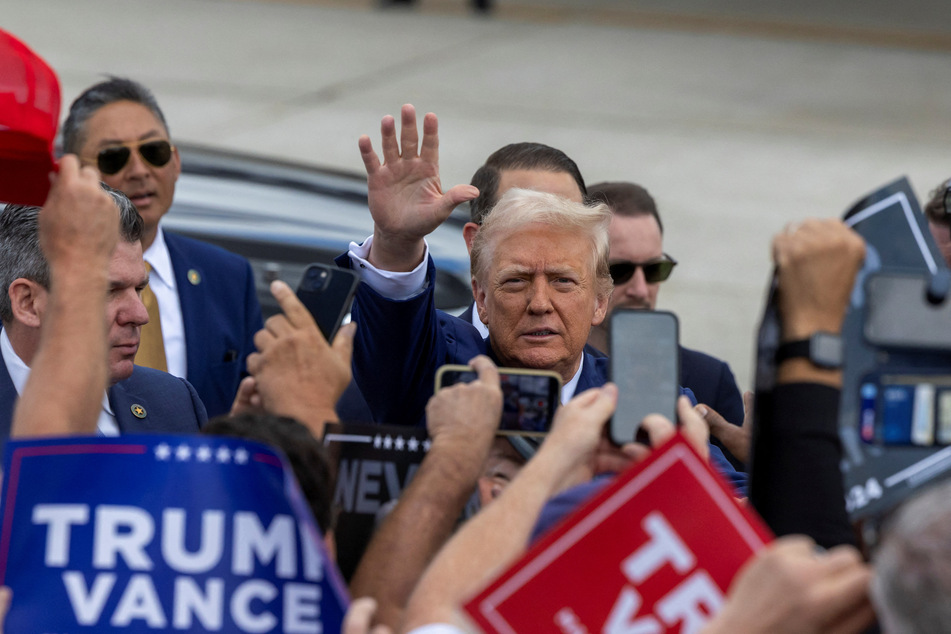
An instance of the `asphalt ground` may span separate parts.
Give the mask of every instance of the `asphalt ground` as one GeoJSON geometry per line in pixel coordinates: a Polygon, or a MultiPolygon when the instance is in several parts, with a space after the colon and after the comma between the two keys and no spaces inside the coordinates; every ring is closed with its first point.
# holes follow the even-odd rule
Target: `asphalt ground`
{"type": "Polygon", "coordinates": [[[754,334],[770,269],[770,237],[787,223],[809,216],[838,216],[857,198],[900,175],[908,175],[921,197],[951,172],[951,26],[944,3],[821,2],[738,1],[498,0],[491,15],[475,14],[463,0],[421,0],[411,9],[382,8],[376,2],[237,0],[0,0],[0,26],[24,39],[59,71],[66,104],[106,73],[134,77],[155,90],[176,139],[358,171],[363,169],[355,141],[362,133],[377,134],[380,117],[408,102],[439,115],[443,184],[466,182],[488,154],[506,143],[532,139],[559,147],[576,159],[587,181],[632,180],[646,186],[657,199],[666,228],[665,249],[681,262],[661,290],[659,307],[679,313],[683,343],[728,360],[744,389],[750,387],[754,334]]]}

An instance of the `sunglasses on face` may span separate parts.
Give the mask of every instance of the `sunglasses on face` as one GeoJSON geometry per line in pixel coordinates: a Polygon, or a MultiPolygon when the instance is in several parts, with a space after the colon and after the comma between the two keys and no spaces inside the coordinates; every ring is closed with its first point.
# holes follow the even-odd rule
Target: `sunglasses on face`
{"type": "Polygon", "coordinates": [[[99,171],[105,175],[112,175],[117,173],[126,166],[131,156],[132,148],[136,149],[142,158],[151,165],[155,167],[164,167],[171,159],[174,148],[167,140],[152,140],[143,142],[106,147],[97,154],[96,160],[99,171]]]}
{"type": "Polygon", "coordinates": [[[670,275],[677,262],[667,254],[663,254],[661,259],[645,263],[639,263],[627,261],[612,263],[609,267],[610,274],[615,285],[624,284],[632,278],[639,266],[643,270],[646,283],[651,284],[665,281],[670,275]]]}

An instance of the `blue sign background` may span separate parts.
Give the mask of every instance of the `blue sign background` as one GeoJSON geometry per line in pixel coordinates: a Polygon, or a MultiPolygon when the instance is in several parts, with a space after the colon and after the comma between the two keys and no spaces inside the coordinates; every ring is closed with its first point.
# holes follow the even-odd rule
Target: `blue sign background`
{"type": "Polygon", "coordinates": [[[13,588],[13,604],[6,620],[6,632],[119,632],[155,630],[198,632],[339,632],[348,597],[335,566],[328,558],[310,512],[282,455],[264,445],[230,438],[207,436],[127,436],[118,438],[64,438],[8,442],[5,450],[3,494],[0,510],[0,582],[13,588]]]}

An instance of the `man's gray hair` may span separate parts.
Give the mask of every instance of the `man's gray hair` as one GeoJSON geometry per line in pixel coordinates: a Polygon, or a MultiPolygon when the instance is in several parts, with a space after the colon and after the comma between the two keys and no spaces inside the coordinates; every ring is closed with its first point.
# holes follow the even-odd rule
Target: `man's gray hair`
{"type": "Polygon", "coordinates": [[[517,188],[508,190],[486,216],[474,240],[470,254],[472,275],[483,286],[487,285],[487,278],[497,243],[502,239],[530,225],[541,224],[587,236],[591,240],[592,266],[596,279],[596,293],[599,298],[607,299],[613,290],[613,283],[609,271],[609,230],[611,211],[605,204],[584,205],[553,194],[517,188]]]}
{"type": "Polygon", "coordinates": [[[951,481],[929,489],[903,505],[885,528],[883,541],[873,557],[874,575],[871,587],[872,600],[885,632],[915,632],[921,634],[942,634],[951,630],[951,519],[951,481]]]}
{"type": "Polygon", "coordinates": [[[152,92],[143,85],[130,79],[110,76],[108,80],[95,84],[77,97],[71,105],[66,119],[62,127],[63,152],[78,154],[86,140],[86,124],[89,118],[102,107],[120,101],[128,101],[140,104],[148,109],[161,123],[167,134],[169,130],[165,118],[152,92]]]}
{"type": "MultiPolygon", "coordinates": [[[[2,289],[0,296],[0,320],[5,324],[11,323],[14,317],[9,292],[10,285],[17,279],[28,279],[49,290],[50,284],[49,265],[40,248],[39,221],[40,207],[9,204],[0,212],[0,282],[2,289]]],[[[131,201],[121,192],[101,183],[102,188],[109,193],[120,212],[119,221],[120,238],[128,242],[136,242],[141,239],[144,228],[144,222],[131,201]]]]}

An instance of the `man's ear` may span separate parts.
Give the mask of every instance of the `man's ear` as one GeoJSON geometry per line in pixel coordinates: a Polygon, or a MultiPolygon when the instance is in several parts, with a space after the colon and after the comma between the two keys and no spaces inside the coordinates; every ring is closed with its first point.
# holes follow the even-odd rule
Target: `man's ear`
{"type": "Polygon", "coordinates": [[[172,154],[172,163],[175,173],[175,179],[177,180],[181,173],[181,161],[179,152],[177,147],[173,145],[172,154]]]}
{"type": "Polygon", "coordinates": [[[484,324],[488,324],[487,317],[487,312],[485,307],[486,293],[485,289],[480,285],[474,276],[471,279],[471,284],[475,303],[475,307],[480,319],[484,324]]]}
{"type": "Polygon", "coordinates": [[[463,234],[467,247],[468,252],[471,253],[473,242],[479,229],[479,225],[472,222],[468,222],[464,225],[463,234]]]}
{"type": "Polygon", "coordinates": [[[11,284],[8,290],[14,319],[18,322],[30,327],[39,328],[45,311],[48,292],[45,288],[36,282],[23,278],[17,278],[11,284]]]}
{"type": "Polygon", "coordinates": [[[597,326],[602,323],[607,316],[607,312],[610,304],[610,295],[603,297],[599,295],[596,299],[596,305],[595,312],[592,319],[592,326],[597,326]]]}

